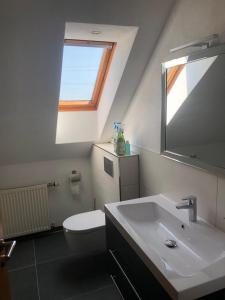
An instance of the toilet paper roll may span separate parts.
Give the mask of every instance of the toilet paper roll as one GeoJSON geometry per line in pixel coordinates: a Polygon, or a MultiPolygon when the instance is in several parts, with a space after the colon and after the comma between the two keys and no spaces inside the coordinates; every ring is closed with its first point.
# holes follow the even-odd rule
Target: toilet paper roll
{"type": "Polygon", "coordinates": [[[69,176],[69,180],[70,188],[72,195],[75,196],[80,194],[80,186],[81,176],[80,172],[73,172],[73,174],[69,176]]]}
{"type": "Polygon", "coordinates": [[[73,196],[76,196],[80,194],[80,182],[75,182],[77,183],[70,184],[70,190],[73,196]]]}

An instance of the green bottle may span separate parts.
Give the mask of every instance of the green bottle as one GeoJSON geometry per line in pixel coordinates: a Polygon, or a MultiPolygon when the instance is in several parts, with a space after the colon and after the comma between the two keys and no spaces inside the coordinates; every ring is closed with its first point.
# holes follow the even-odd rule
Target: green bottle
{"type": "Polygon", "coordinates": [[[121,156],[124,155],[125,155],[125,140],[123,132],[123,131],[120,127],[120,129],[118,133],[116,147],[116,151],[117,155],[121,156]]]}

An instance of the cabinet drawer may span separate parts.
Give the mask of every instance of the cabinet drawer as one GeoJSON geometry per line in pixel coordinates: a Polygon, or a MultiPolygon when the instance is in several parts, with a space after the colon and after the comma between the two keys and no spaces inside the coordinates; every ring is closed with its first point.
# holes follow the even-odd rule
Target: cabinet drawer
{"type": "Polygon", "coordinates": [[[135,288],[131,282],[122,266],[121,266],[117,257],[116,251],[109,250],[111,261],[111,277],[114,283],[119,290],[121,294],[125,300],[141,300],[141,298],[135,288]]]}

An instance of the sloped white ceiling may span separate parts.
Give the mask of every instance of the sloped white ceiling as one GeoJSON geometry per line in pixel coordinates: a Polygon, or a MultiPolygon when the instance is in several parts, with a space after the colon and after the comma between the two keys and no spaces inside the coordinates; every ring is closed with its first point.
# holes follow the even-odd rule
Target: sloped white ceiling
{"type": "Polygon", "coordinates": [[[84,143],[56,145],[55,141],[60,74],[62,49],[61,44],[64,37],[65,22],[80,22],[122,25],[139,27],[139,31],[116,95],[104,133],[106,138],[109,134],[113,120],[122,118],[136,89],[162,29],[175,0],[116,0],[112,1],[96,0],[47,0],[43,1],[37,0],[0,0],[0,34],[1,38],[0,57],[0,162],[2,164],[26,162],[31,161],[83,156],[88,154],[90,150],[90,143],[84,143]]]}

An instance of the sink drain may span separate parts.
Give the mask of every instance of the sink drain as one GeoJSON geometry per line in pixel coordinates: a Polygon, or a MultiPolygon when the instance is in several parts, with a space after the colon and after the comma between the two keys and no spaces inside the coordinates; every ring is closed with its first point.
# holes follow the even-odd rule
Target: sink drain
{"type": "Polygon", "coordinates": [[[177,246],[177,244],[175,240],[171,240],[169,239],[167,240],[166,240],[164,244],[169,248],[176,248],[177,246]]]}

